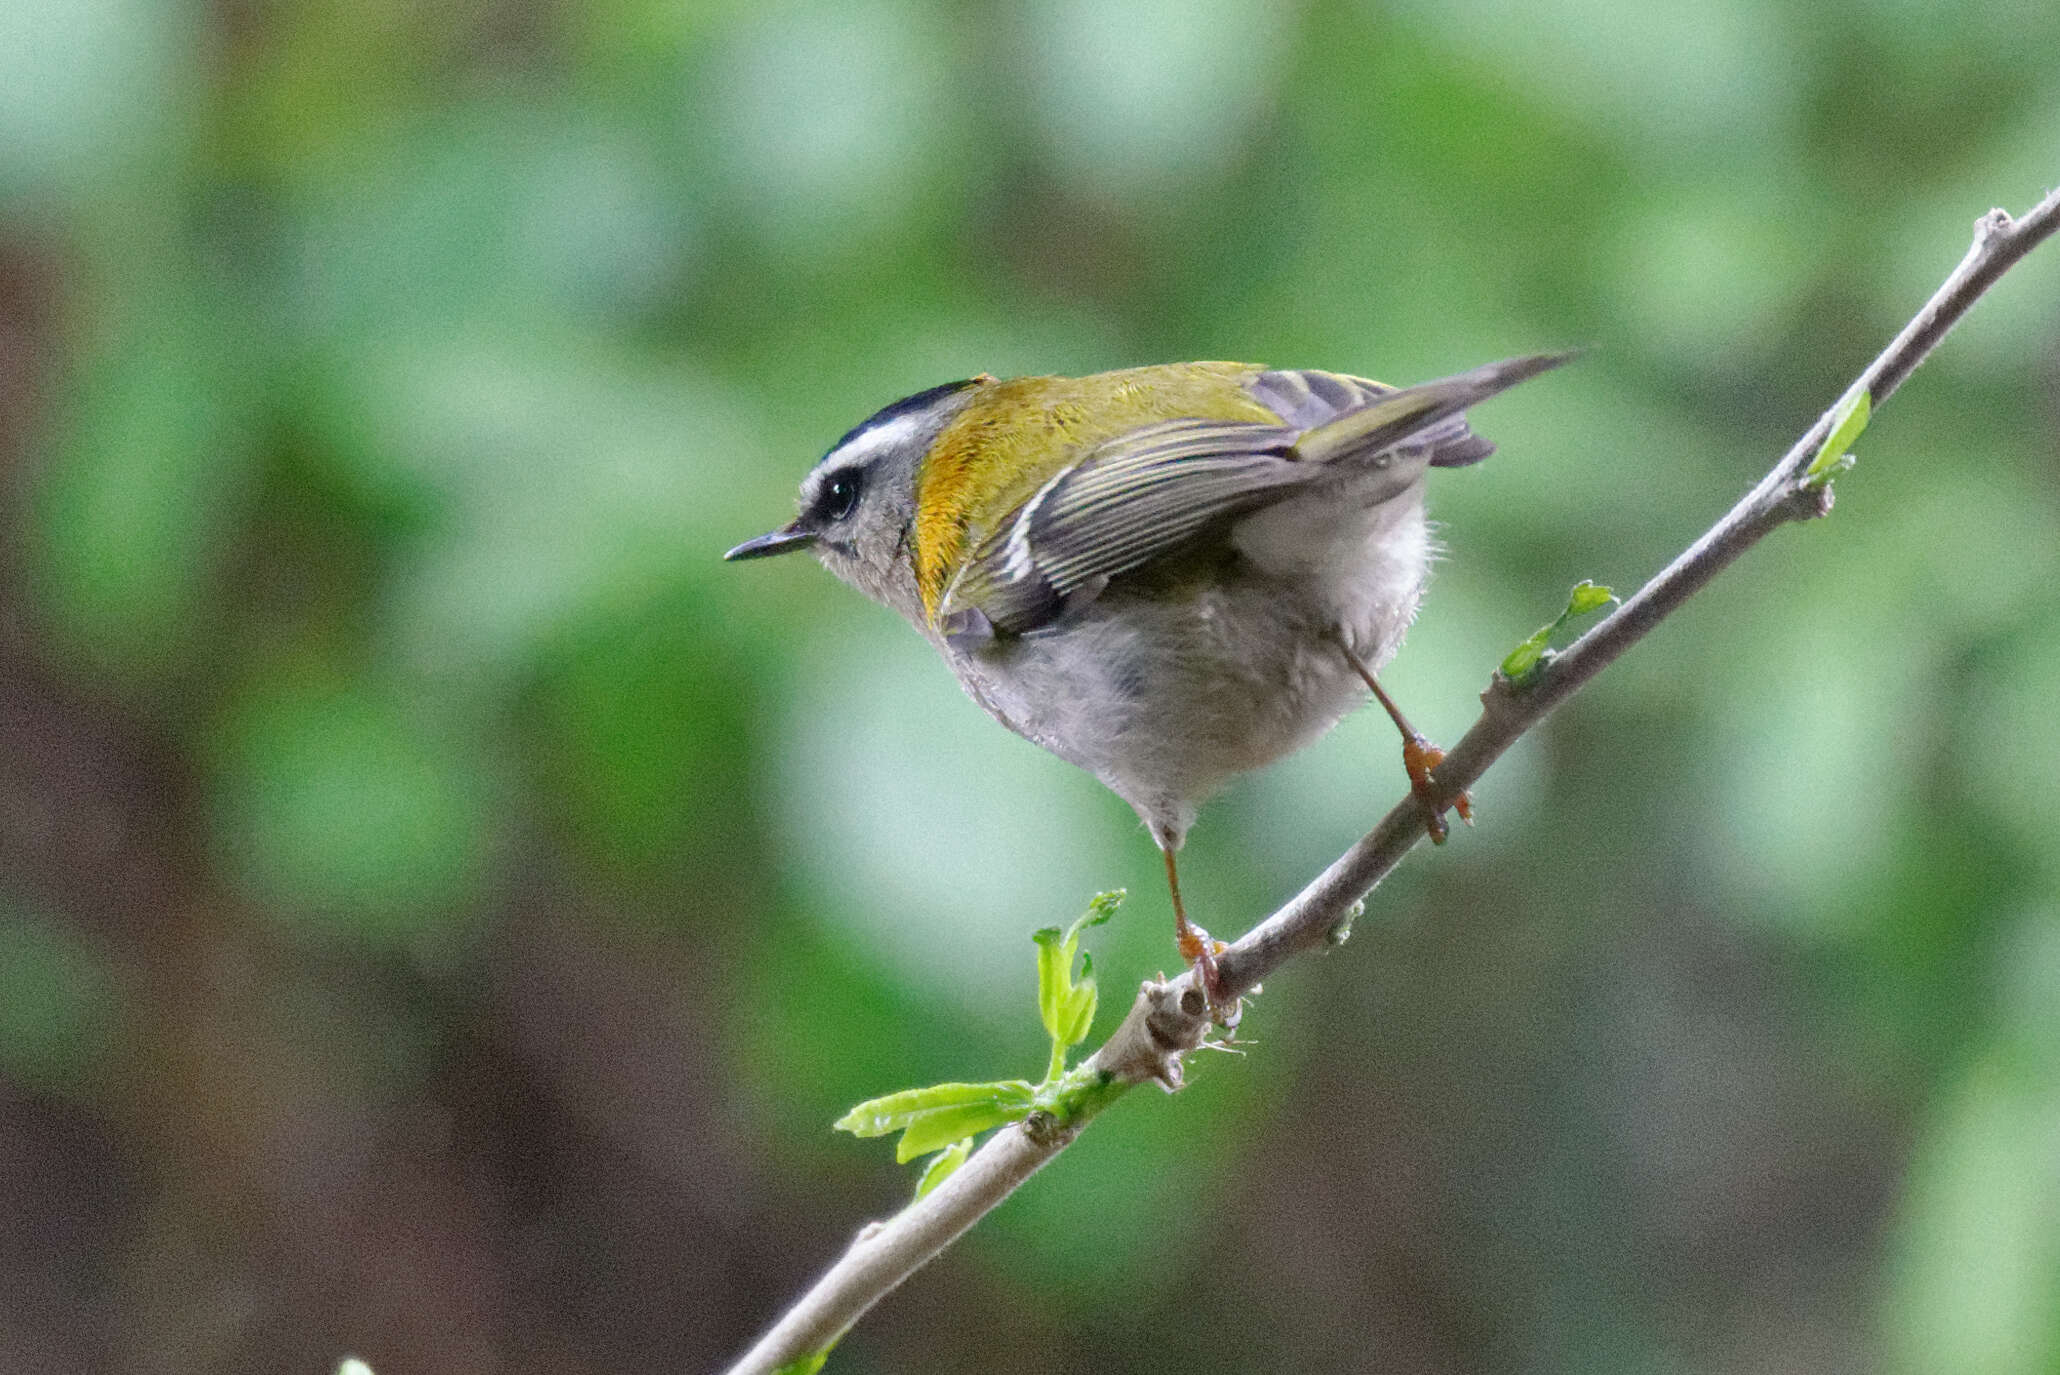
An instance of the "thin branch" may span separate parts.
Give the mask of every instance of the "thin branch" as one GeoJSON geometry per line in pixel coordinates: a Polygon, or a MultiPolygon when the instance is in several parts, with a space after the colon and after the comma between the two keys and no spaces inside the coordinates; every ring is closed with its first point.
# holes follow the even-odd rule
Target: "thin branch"
{"type": "MultiPolygon", "coordinates": [[[[1469,787],[1522,735],[1616,659],[1775,527],[1829,512],[1832,489],[1805,481],[1805,472],[1830,433],[1836,407],[1826,411],[1752,490],[1668,567],[1519,687],[1498,675],[1483,696],[1484,712],[1436,769],[1438,792],[1447,802],[1469,787]]],[[[728,1375],[766,1375],[829,1346],[878,1300],[943,1249],[1071,1142],[1084,1124],[1035,1119],[1000,1130],[942,1185],[886,1222],[867,1226],[847,1251],[732,1368],[728,1375]]],[[[1247,992],[1294,953],[1327,945],[1352,911],[1425,833],[1423,812],[1413,795],[1400,802],[1366,835],[1296,896],[1218,956],[1222,980],[1232,994],[1247,992]]],[[[1875,408],[1883,404],[1995,281],[2060,227],[2060,190],[2018,220],[1997,209],[1977,221],[1970,251],[1942,286],[1847,392],[1865,387],[1875,408]]],[[[1180,1085],[1182,1057],[1201,1043],[1211,1024],[1192,972],[1164,982],[1147,981],[1120,1027],[1088,1062],[1116,1084],[1156,1080],[1170,1089],[1180,1085]]]]}

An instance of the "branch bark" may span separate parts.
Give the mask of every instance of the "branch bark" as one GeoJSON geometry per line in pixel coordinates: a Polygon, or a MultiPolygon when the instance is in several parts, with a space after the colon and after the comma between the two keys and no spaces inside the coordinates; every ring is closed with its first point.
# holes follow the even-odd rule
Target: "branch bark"
{"type": "MultiPolygon", "coordinates": [[[[1832,488],[1807,482],[1804,474],[1830,434],[1835,407],[1828,409],[1738,503],[1666,568],[1519,687],[1498,675],[1483,695],[1483,713],[1435,770],[1441,800],[1449,801],[1474,783],[1512,744],[1771,531],[1784,524],[1829,513],[1832,488]]],[[[730,1370],[729,1375],[768,1375],[831,1346],[871,1306],[995,1207],[1076,1137],[1084,1121],[1061,1126],[1037,1118],[999,1131],[943,1184],[887,1221],[865,1227],[846,1252],[730,1370]]],[[[1219,955],[1221,978],[1231,994],[1246,993],[1295,953],[1328,945],[1341,924],[1425,833],[1423,813],[1415,797],[1406,797],[1304,890],[1219,955]]],[[[1884,403],[1994,282],[2060,227],[2060,190],[2019,219],[1995,209],[1977,221],[1968,253],[1935,294],[1847,391],[1865,388],[1875,409],[1884,403]]],[[[1183,1056],[1203,1042],[1211,1022],[1192,972],[1169,981],[1146,981],[1120,1027],[1088,1061],[1112,1086],[1152,1081],[1178,1088],[1183,1056]]]]}

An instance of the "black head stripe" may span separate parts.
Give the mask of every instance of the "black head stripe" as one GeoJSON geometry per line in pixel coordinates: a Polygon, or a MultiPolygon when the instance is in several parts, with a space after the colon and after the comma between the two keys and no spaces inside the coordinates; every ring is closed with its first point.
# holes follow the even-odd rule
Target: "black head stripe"
{"type": "Polygon", "coordinates": [[[924,410],[939,400],[978,383],[981,378],[969,378],[938,385],[902,398],[876,412],[843,435],[827,452],[833,453],[873,429],[903,416],[924,410]]]}

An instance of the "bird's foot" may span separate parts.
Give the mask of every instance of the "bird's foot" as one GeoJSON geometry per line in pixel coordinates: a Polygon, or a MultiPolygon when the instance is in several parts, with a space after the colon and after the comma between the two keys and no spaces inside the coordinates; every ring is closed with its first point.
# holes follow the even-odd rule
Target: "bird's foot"
{"type": "Polygon", "coordinates": [[[1242,1000],[1227,993],[1223,986],[1217,956],[1229,948],[1226,943],[1211,938],[1206,930],[1180,915],[1176,931],[1176,943],[1182,958],[1195,970],[1208,1015],[1214,1024],[1234,1033],[1241,1016],[1242,1000]]]}
{"type": "MultiPolygon", "coordinates": [[[[1445,759],[1445,752],[1421,735],[1412,733],[1404,740],[1403,759],[1413,793],[1424,813],[1427,833],[1434,844],[1443,844],[1448,834],[1448,827],[1442,814],[1434,771],[1445,759]]],[[[1470,793],[1462,791],[1449,804],[1469,826],[1473,823],[1470,793]]]]}
{"type": "Polygon", "coordinates": [[[1449,804],[1440,805],[1433,771],[1445,758],[1444,751],[1415,730],[1393,699],[1383,688],[1369,665],[1354,649],[1341,631],[1334,631],[1332,635],[1348,662],[1389,716],[1404,739],[1403,758],[1413,792],[1423,812],[1427,833],[1434,844],[1443,844],[1449,832],[1442,814],[1446,806],[1452,807],[1470,826],[1473,820],[1470,794],[1462,790],[1449,804]]]}

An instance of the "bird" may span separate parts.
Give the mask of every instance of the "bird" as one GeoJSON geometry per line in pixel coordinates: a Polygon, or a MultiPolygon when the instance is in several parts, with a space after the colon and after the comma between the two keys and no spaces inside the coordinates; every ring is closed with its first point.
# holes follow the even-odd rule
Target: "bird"
{"type": "MultiPolygon", "coordinates": [[[[809,550],[831,574],[907,619],[941,655],[970,697],[1005,727],[1091,773],[1133,808],[1162,853],[1180,955],[1198,971],[1216,1021],[1234,1027],[1239,1001],[1222,995],[1214,957],[1225,947],[1187,916],[1175,861],[1203,801],[1230,780],[1311,744],[1371,695],[1404,737],[1404,765],[1434,841],[1447,834],[1434,772],[1443,754],[1412,727],[1377,679],[1414,619],[1436,549],[1424,508],[1427,470],[1474,465],[1495,448],[1467,425],[1467,408],[1568,361],[1572,353],[1539,353],[1400,388],[1345,373],[1222,362],[1167,363],[1080,376],[977,376],[932,387],[886,405],[841,436],[804,477],[794,520],[726,551],[731,562],[809,550]]],[[[1472,820],[1464,792],[1449,804],[1472,820]]]]}

